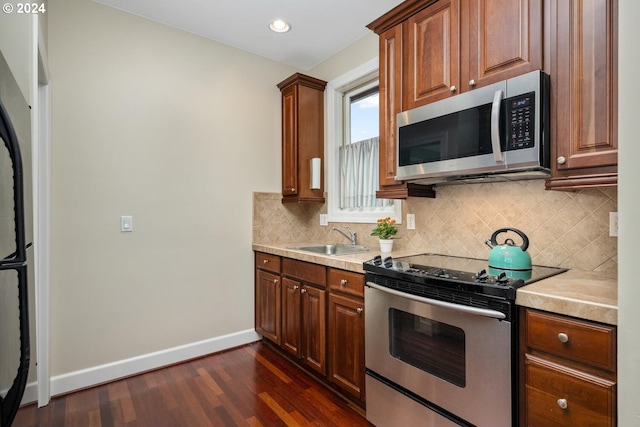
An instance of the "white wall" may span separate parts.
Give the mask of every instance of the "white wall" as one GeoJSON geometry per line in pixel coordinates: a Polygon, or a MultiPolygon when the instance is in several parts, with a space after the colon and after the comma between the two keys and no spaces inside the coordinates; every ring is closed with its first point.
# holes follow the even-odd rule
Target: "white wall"
{"type": "Polygon", "coordinates": [[[252,191],[280,191],[280,139],[280,94],[275,85],[296,70],[87,0],[57,0],[49,3],[49,50],[52,96],[52,245],[51,370],[54,377],[253,328],[253,256],[251,248],[252,191]],[[133,215],[133,233],[121,233],[120,215],[133,215]]]}
{"type": "Polygon", "coordinates": [[[638,278],[638,245],[640,241],[640,201],[638,197],[638,183],[640,183],[640,146],[638,142],[640,131],[638,100],[640,96],[640,89],[637,83],[637,71],[640,66],[640,54],[637,47],[640,42],[640,30],[636,19],[640,14],[640,3],[633,0],[621,0],[619,6],[619,183],[618,191],[619,203],[619,231],[620,235],[618,244],[619,262],[619,272],[618,357],[619,364],[618,409],[619,414],[618,425],[628,427],[640,426],[640,311],[637,306],[640,302],[640,286],[638,278]]]}
{"type": "Polygon", "coordinates": [[[15,5],[19,2],[11,1],[2,1],[3,5],[8,4],[14,7],[12,13],[0,12],[0,49],[13,73],[16,80],[25,98],[28,102],[32,102],[31,93],[31,82],[30,78],[32,69],[31,62],[31,16],[28,14],[18,14],[15,5]]]}

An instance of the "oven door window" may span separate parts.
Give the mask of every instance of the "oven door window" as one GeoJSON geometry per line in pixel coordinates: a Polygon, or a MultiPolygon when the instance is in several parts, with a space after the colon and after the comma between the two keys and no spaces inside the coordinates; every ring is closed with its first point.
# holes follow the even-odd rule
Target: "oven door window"
{"type": "Polygon", "coordinates": [[[421,370],[431,374],[460,387],[465,387],[466,383],[465,356],[465,334],[463,330],[457,327],[392,308],[389,311],[389,349],[392,356],[421,370]]]}

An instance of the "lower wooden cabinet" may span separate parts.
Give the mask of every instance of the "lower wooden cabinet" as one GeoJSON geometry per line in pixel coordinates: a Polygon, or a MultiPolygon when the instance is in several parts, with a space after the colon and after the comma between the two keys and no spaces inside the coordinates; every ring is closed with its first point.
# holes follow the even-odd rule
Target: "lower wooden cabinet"
{"type": "Polygon", "coordinates": [[[364,375],[365,371],[364,348],[364,274],[327,267],[312,263],[256,252],[255,314],[256,331],[266,339],[272,342],[293,360],[316,374],[318,378],[357,404],[364,407],[365,401],[364,375]]]}
{"type": "Polygon", "coordinates": [[[257,332],[264,337],[279,345],[281,342],[281,287],[280,264],[280,257],[268,254],[260,253],[256,253],[255,258],[256,267],[255,280],[255,327],[257,332]]]}
{"type": "Polygon", "coordinates": [[[358,400],[364,401],[364,376],[365,372],[364,357],[364,324],[363,299],[331,293],[329,297],[328,319],[329,325],[329,380],[342,390],[358,400]]]}
{"type": "Polygon", "coordinates": [[[616,327],[531,309],[522,309],[521,314],[522,325],[521,346],[523,353],[521,359],[521,426],[541,427],[550,426],[571,426],[614,427],[616,423],[616,327]]]}

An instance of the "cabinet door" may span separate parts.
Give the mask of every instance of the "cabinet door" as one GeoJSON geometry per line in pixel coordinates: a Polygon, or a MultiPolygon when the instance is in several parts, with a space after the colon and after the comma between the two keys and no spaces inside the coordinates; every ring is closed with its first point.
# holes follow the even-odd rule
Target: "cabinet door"
{"type": "Polygon", "coordinates": [[[403,111],[454,95],[458,92],[460,77],[460,33],[459,0],[441,0],[409,18],[404,24],[403,39],[404,43],[403,80],[403,111]]]}
{"type": "Polygon", "coordinates": [[[588,426],[611,427],[615,426],[616,397],[615,392],[615,382],[529,355],[528,354],[525,362],[526,408],[523,425],[527,427],[552,426],[588,426]]]}
{"type": "Polygon", "coordinates": [[[465,41],[461,68],[463,72],[462,91],[487,85],[535,70],[542,69],[543,39],[542,0],[467,0],[464,5],[468,10],[468,19],[465,14],[462,37],[465,41]],[[468,55],[466,47],[468,42],[468,55]]]}
{"type": "Polygon", "coordinates": [[[300,291],[302,284],[297,281],[283,276],[282,281],[282,346],[284,349],[297,357],[301,357],[300,347],[301,333],[300,325],[301,303],[300,291]]]}
{"type": "Polygon", "coordinates": [[[365,370],[364,347],[364,306],[362,298],[348,297],[330,293],[328,306],[329,316],[328,322],[329,326],[329,380],[347,393],[358,399],[364,400],[364,374],[365,370]]]}
{"type": "Polygon", "coordinates": [[[282,91],[282,195],[296,195],[298,191],[298,173],[297,169],[298,161],[298,119],[297,102],[298,86],[294,85],[282,91]]]}
{"type": "Polygon", "coordinates": [[[551,2],[552,30],[551,40],[552,58],[552,111],[556,111],[552,121],[555,126],[555,154],[552,158],[552,180],[546,184],[551,188],[578,188],[590,185],[589,181],[600,180],[603,185],[617,184],[617,158],[618,154],[617,125],[617,0],[559,0],[551,2]],[[585,175],[585,180],[566,183],[562,181],[585,175]],[[588,176],[594,174],[610,175],[597,178],[588,176]]]}
{"type": "Polygon", "coordinates": [[[302,355],[308,365],[320,374],[325,375],[326,369],[326,291],[308,286],[304,286],[301,291],[302,295],[302,328],[303,342],[302,355]]]}
{"type": "Polygon", "coordinates": [[[382,191],[388,186],[401,185],[401,182],[395,181],[396,171],[396,115],[401,112],[401,93],[402,47],[402,26],[401,23],[379,35],[380,50],[379,87],[379,114],[380,118],[379,123],[380,128],[379,143],[379,184],[382,191]]]}
{"type": "Polygon", "coordinates": [[[256,272],[256,301],[255,305],[256,311],[255,315],[256,331],[261,335],[279,345],[281,341],[281,287],[280,276],[258,269],[256,272]]]}

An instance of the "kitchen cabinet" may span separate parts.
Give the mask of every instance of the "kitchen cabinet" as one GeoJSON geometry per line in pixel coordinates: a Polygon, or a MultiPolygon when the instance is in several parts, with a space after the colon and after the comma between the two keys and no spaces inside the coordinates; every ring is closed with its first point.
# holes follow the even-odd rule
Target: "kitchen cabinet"
{"type": "Polygon", "coordinates": [[[532,309],[522,309],[520,313],[521,317],[521,394],[520,427],[561,426],[574,426],[581,425],[614,427],[616,422],[616,327],[612,326],[532,309]]]}
{"type": "Polygon", "coordinates": [[[617,185],[617,160],[618,152],[617,129],[617,71],[618,13],[617,0],[552,0],[550,9],[551,33],[551,92],[552,130],[552,177],[545,182],[548,189],[573,189],[617,185]]]}
{"type": "Polygon", "coordinates": [[[359,401],[364,402],[365,398],[364,318],[364,275],[357,273],[330,268],[328,275],[329,298],[328,305],[328,353],[329,381],[346,393],[359,401]]]}
{"type": "Polygon", "coordinates": [[[255,327],[257,332],[264,337],[279,345],[281,342],[281,278],[280,274],[281,264],[281,258],[277,256],[265,253],[255,252],[255,327]]]}
{"type": "Polygon", "coordinates": [[[457,0],[419,1],[407,0],[367,26],[379,36],[380,89],[380,189],[376,197],[401,198],[412,196],[435,197],[431,187],[423,187],[396,181],[396,115],[401,112],[543,67],[543,43],[542,0],[514,0],[495,2],[482,0],[464,1],[457,0]]]}
{"type": "Polygon", "coordinates": [[[283,258],[282,263],[282,348],[297,358],[302,360],[311,369],[322,375],[326,375],[326,268],[320,265],[287,258],[283,258]]]}
{"type": "Polygon", "coordinates": [[[282,123],[282,203],[316,202],[324,203],[323,177],[322,166],[318,172],[321,176],[319,188],[312,188],[311,169],[310,162],[312,158],[319,158],[322,165],[324,157],[324,90],[327,82],[297,72],[277,85],[281,91],[282,123]]]}

